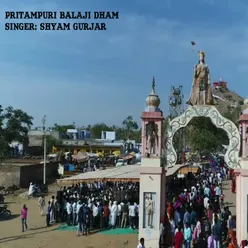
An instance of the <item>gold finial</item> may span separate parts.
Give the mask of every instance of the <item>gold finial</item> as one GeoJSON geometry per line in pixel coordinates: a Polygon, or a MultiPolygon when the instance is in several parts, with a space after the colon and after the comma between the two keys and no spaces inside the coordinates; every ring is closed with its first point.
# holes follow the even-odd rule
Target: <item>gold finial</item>
{"type": "Polygon", "coordinates": [[[198,55],[203,55],[204,58],[205,56],[205,52],[202,50],[201,49],[198,53],[198,55]]]}
{"type": "Polygon", "coordinates": [[[152,91],[154,95],[155,93],[155,77],[153,77],[152,84],[152,91]]]}

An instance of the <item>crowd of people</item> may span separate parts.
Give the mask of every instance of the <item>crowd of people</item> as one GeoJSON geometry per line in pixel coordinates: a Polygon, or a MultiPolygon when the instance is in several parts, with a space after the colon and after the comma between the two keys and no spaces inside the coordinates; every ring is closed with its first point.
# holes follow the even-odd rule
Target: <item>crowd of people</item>
{"type": "MultiPolygon", "coordinates": [[[[228,169],[223,166],[221,167],[202,169],[198,175],[189,180],[180,183],[180,187],[184,186],[184,189],[179,192],[170,192],[170,196],[168,194],[167,213],[161,223],[161,230],[160,247],[169,247],[182,248],[184,244],[184,248],[197,247],[216,248],[225,247],[234,248],[238,247],[235,231],[236,225],[235,218],[230,211],[228,206],[225,206],[224,201],[224,195],[222,189],[222,183],[223,179],[227,179],[229,174],[228,169]]],[[[243,246],[248,241],[243,240],[243,246]]]]}
{"type": "MultiPolygon", "coordinates": [[[[138,227],[138,213],[139,183],[134,183],[130,182],[126,183],[112,182],[98,182],[100,181],[92,183],[82,183],[73,185],[69,187],[64,187],[63,190],[57,192],[57,197],[52,197],[47,206],[47,226],[52,224],[65,222],[69,225],[77,226],[77,234],[89,234],[90,230],[97,229],[101,230],[103,229],[121,227],[123,228],[130,227],[134,229],[138,227]]],[[[40,214],[43,215],[45,206],[44,197],[39,197],[40,214]]]]}
{"type": "MultiPolygon", "coordinates": [[[[236,227],[235,218],[230,211],[228,206],[225,206],[224,200],[225,196],[222,189],[222,182],[230,177],[229,169],[223,165],[212,168],[203,167],[197,175],[192,174],[185,178],[175,178],[169,181],[167,187],[174,190],[167,190],[166,203],[166,212],[164,216],[161,220],[159,246],[162,248],[172,247],[179,248],[185,247],[218,248],[223,247],[238,248],[235,231],[236,227]]],[[[109,228],[131,228],[136,229],[139,225],[139,183],[135,182],[104,182],[99,181],[95,182],[74,184],[57,192],[57,197],[53,196],[46,206],[44,197],[40,197],[38,201],[40,208],[40,215],[46,214],[46,220],[47,226],[57,223],[65,222],[69,225],[77,226],[77,235],[87,235],[94,229],[101,230],[109,228]]],[[[241,247],[243,248],[247,246],[247,241],[243,240],[241,247]]],[[[23,231],[27,221],[23,221],[23,231]]],[[[23,216],[25,216],[25,210],[23,210],[23,216]]],[[[141,243],[146,241],[142,239],[141,243]]]]}

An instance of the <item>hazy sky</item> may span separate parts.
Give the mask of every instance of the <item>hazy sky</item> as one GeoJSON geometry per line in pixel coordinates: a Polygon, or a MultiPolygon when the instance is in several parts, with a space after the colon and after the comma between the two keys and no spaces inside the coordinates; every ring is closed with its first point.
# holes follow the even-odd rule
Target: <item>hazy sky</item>
{"type": "Polygon", "coordinates": [[[71,0],[49,1],[25,0],[22,5],[18,0],[1,0],[0,79],[1,84],[0,103],[4,106],[11,105],[16,108],[21,108],[35,118],[34,125],[40,125],[43,114],[47,114],[48,125],[55,123],[68,124],[75,122],[78,126],[102,122],[119,125],[126,116],[131,115],[139,122],[141,113],[145,107],[145,98],[150,93],[152,77],[156,78],[156,89],[161,99],[161,107],[165,114],[168,113],[168,97],[171,85],[183,85],[185,98],[188,97],[192,81],[193,65],[198,62],[197,51],[203,48],[206,52],[206,62],[209,66],[212,81],[218,81],[220,77],[229,83],[229,88],[234,90],[244,97],[248,95],[248,1],[242,0],[130,0],[123,1],[111,0],[71,0]],[[107,10],[120,12],[120,19],[107,21],[107,32],[78,31],[65,32],[51,31],[24,32],[20,31],[4,31],[4,12],[8,10],[16,10],[33,11],[37,10],[68,11],[94,11],[107,10]],[[193,52],[190,40],[195,40],[197,46],[193,52]]]}

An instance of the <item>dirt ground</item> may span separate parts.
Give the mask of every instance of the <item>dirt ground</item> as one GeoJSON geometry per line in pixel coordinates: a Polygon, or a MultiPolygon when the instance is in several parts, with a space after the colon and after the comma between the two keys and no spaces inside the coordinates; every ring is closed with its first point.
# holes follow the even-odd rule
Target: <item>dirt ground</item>
{"type": "MultiPolygon", "coordinates": [[[[45,217],[40,217],[37,199],[24,200],[19,196],[6,196],[6,202],[13,215],[10,220],[0,220],[0,248],[52,248],[56,247],[65,248],[75,247],[88,248],[106,248],[104,247],[113,248],[130,248],[137,247],[138,241],[138,235],[134,234],[126,235],[104,235],[96,233],[86,237],[85,236],[77,237],[75,231],[58,231],[55,229],[59,226],[48,227],[50,228],[45,227],[45,217]],[[23,204],[26,204],[28,208],[28,218],[27,222],[28,226],[28,230],[22,233],[21,228],[20,212],[23,204]]],[[[52,192],[46,198],[46,202],[51,199],[51,195],[55,195],[56,187],[48,190],[52,192]]]]}
{"type": "MultiPolygon", "coordinates": [[[[45,226],[45,217],[40,217],[36,199],[24,200],[17,196],[6,196],[6,202],[13,215],[10,220],[0,220],[0,248],[52,248],[56,247],[65,248],[75,247],[88,248],[130,248],[137,247],[138,241],[138,235],[134,234],[126,235],[111,235],[93,234],[87,237],[77,237],[75,232],[69,231],[56,231],[56,226],[47,228],[45,226]],[[26,204],[28,208],[28,230],[23,233],[21,231],[21,227],[20,212],[23,204],[26,204]]],[[[230,192],[230,183],[224,183],[224,189],[227,201],[233,214],[235,214],[235,195],[230,192]]],[[[51,199],[49,195],[45,200],[51,199]]],[[[55,191],[56,187],[52,190],[55,191]]]]}

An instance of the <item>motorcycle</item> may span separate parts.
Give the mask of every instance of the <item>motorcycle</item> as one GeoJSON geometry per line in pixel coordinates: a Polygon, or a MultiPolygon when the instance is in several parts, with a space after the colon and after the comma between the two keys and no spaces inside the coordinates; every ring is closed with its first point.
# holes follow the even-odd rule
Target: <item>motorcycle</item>
{"type": "Polygon", "coordinates": [[[0,194],[0,204],[4,204],[4,199],[5,201],[4,195],[0,194]]]}
{"type": "Polygon", "coordinates": [[[0,206],[0,217],[6,218],[10,218],[11,214],[11,211],[7,209],[7,205],[2,205],[4,206],[0,206]]]}
{"type": "Polygon", "coordinates": [[[48,189],[47,185],[44,185],[34,184],[32,189],[33,189],[32,193],[28,195],[28,198],[37,197],[41,196],[47,193],[48,193],[48,189]]]}

